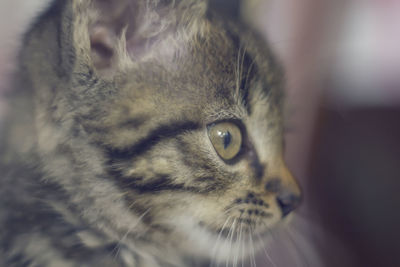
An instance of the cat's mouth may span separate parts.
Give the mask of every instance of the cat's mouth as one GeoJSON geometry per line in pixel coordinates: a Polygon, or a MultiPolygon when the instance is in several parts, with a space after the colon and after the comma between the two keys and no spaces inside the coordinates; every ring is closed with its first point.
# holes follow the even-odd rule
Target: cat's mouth
{"type": "Polygon", "coordinates": [[[239,241],[240,239],[255,236],[264,236],[268,234],[271,228],[279,219],[271,205],[251,193],[250,193],[245,197],[236,199],[229,205],[225,208],[224,213],[226,218],[220,220],[221,224],[210,230],[219,238],[239,241]]]}

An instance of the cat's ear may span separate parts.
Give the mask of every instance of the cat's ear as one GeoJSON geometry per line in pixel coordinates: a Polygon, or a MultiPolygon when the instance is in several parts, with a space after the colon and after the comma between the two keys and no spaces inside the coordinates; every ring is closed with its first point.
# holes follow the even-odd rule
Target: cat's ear
{"type": "MultiPolygon", "coordinates": [[[[155,56],[154,53],[161,53],[159,44],[170,38],[170,46],[184,40],[178,40],[196,33],[196,31],[200,31],[199,23],[206,12],[207,4],[205,0],[90,0],[74,0],[73,9],[80,28],[86,28],[87,38],[83,38],[89,42],[90,56],[93,66],[100,71],[112,71],[125,60],[137,61],[147,57],[155,56]],[[177,33],[181,33],[179,37],[177,33]]],[[[174,50],[170,47],[166,49],[164,44],[164,52],[168,54],[167,50],[174,50]]],[[[82,33],[78,33],[78,38],[82,36],[82,33]]]]}

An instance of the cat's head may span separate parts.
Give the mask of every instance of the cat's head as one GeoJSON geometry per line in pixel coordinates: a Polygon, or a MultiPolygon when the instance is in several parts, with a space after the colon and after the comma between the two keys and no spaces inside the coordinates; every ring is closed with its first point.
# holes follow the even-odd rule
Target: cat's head
{"type": "MultiPolygon", "coordinates": [[[[72,49],[62,52],[65,68],[70,70],[68,81],[72,86],[67,102],[74,106],[74,121],[80,125],[80,137],[84,136],[102,154],[105,178],[118,188],[125,203],[127,212],[140,216],[147,228],[149,240],[154,235],[179,249],[204,255],[216,253],[218,259],[230,258],[239,251],[248,254],[253,242],[255,247],[264,236],[299,204],[301,190],[283,162],[282,74],[267,45],[247,27],[222,15],[210,8],[205,0],[121,0],[117,1],[105,0],[69,0],[61,27],[64,33],[63,38],[72,44],[72,49]]],[[[109,218],[116,226],[119,218],[109,218]]]]}

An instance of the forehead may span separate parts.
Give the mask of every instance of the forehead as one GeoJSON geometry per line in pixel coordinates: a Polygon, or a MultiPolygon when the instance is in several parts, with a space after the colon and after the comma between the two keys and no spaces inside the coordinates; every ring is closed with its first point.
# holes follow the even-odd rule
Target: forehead
{"type": "Polygon", "coordinates": [[[176,55],[172,61],[165,63],[157,58],[148,62],[138,65],[131,73],[130,78],[132,82],[131,87],[138,88],[138,83],[142,85],[141,94],[148,94],[169,109],[180,108],[193,110],[207,116],[243,117],[244,113],[250,112],[251,98],[255,96],[252,92],[253,88],[258,87],[257,97],[268,94],[270,89],[267,79],[268,74],[263,71],[262,63],[268,60],[258,49],[251,35],[242,34],[237,28],[218,25],[211,25],[207,34],[203,36],[198,36],[186,44],[185,52],[176,55]]]}
{"type": "Polygon", "coordinates": [[[247,113],[252,113],[251,105],[261,102],[251,98],[264,98],[263,105],[270,101],[276,103],[276,93],[270,94],[270,90],[281,91],[281,87],[279,73],[273,73],[280,68],[275,68],[272,58],[269,58],[268,49],[263,42],[259,42],[251,33],[245,34],[233,26],[221,28],[216,26],[206,41],[195,43],[191,55],[188,59],[189,64],[185,66],[182,74],[187,77],[191,77],[190,81],[197,82],[196,91],[207,98],[206,101],[214,106],[219,107],[230,108],[234,110],[240,110],[245,109],[247,113]],[[260,45],[264,46],[265,50],[259,47],[260,45]]]}

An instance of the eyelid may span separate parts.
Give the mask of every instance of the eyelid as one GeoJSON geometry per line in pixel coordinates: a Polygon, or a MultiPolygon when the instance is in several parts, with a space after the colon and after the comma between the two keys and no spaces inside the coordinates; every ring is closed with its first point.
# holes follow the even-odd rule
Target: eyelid
{"type": "Polygon", "coordinates": [[[243,135],[246,131],[245,132],[245,127],[242,121],[242,120],[237,117],[233,117],[231,118],[225,118],[218,120],[213,121],[207,124],[206,125],[207,130],[208,130],[215,125],[218,124],[228,122],[226,123],[231,123],[236,125],[240,130],[242,134],[243,135]]]}
{"type": "Polygon", "coordinates": [[[237,122],[241,124],[243,119],[242,117],[230,112],[225,112],[221,113],[216,113],[212,115],[211,114],[205,122],[205,125],[207,125],[207,127],[214,124],[224,122],[231,122],[235,123],[239,126],[237,123],[237,122]]]}

